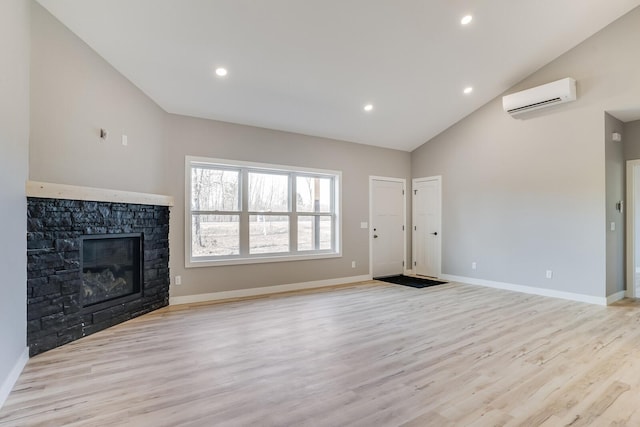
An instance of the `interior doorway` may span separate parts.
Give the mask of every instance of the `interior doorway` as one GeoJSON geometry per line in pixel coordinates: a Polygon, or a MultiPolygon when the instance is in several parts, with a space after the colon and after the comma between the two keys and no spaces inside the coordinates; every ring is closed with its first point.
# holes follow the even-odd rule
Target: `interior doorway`
{"type": "Polygon", "coordinates": [[[406,183],[404,179],[380,177],[370,177],[370,270],[372,277],[383,277],[402,274],[405,268],[406,242],[406,233],[405,229],[406,217],[406,200],[405,189],[406,183]]]}

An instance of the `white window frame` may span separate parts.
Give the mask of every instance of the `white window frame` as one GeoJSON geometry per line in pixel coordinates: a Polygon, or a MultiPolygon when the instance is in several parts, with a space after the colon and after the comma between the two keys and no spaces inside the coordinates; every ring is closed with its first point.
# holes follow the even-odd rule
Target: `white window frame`
{"type": "MultiPolygon", "coordinates": [[[[232,160],[190,156],[185,156],[185,268],[246,264],[337,258],[342,256],[342,172],[338,171],[232,160]],[[240,215],[240,254],[225,256],[192,256],[192,232],[193,220],[191,205],[191,174],[193,166],[201,166],[225,169],[240,170],[240,211],[236,212],[218,211],[210,211],[212,215],[240,215]],[[249,215],[264,215],[264,212],[248,212],[247,190],[248,182],[248,172],[289,174],[289,202],[290,206],[288,212],[269,212],[268,215],[289,216],[289,235],[290,251],[285,253],[249,254],[248,241],[248,230],[243,233],[243,221],[248,222],[249,215]],[[333,208],[330,214],[333,218],[332,249],[328,250],[313,250],[297,251],[297,233],[298,217],[295,188],[297,176],[314,176],[334,179],[334,184],[332,188],[332,202],[333,208]]],[[[300,216],[328,216],[324,213],[300,212],[300,216]]]]}

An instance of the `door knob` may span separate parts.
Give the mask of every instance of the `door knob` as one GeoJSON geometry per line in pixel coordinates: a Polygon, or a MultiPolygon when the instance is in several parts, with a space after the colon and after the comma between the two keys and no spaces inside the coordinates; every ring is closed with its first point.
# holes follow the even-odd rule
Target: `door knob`
{"type": "Polygon", "coordinates": [[[439,234],[436,232],[431,233],[432,235],[436,236],[439,234]]]}
{"type": "Polygon", "coordinates": [[[373,237],[374,238],[378,238],[378,235],[374,234],[373,237]]]}

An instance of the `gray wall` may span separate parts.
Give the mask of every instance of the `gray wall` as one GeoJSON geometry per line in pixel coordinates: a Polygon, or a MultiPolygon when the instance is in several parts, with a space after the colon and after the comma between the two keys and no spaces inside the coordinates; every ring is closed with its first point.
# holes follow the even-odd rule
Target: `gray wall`
{"type": "Polygon", "coordinates": [[[165,112],[38,4],[34,2],[32,6],[31,105],[30,179],[55,183],[154,193],[166,192],[165,171],[166,154],[162,130],[165,112]],[[106,128],[109,133],[107,141],[99,139],[99,128],[106,128]],[[121,144],[121,134],[128,135],[128,147],[121,144]]]}
{"type": "Polygon", "coordinates": [[[2,271],[2,281],[0,285],[0,387],[4,384],[26,346],[26,211],[25,182],[28,172],[29,104],[29,2],[25,0],[3,0],[0,4],[0,180],[0,235],[2,239],[0,246],[0,271],[2,271]]]}
{"type": "Polygon", "coordinates": [[[605,131],[604,135],[605,153],[606,188],[606,217],[607,221],[606,230],[606,270],[607,296],[625,290],[625,232],[626,226],[624,212],[620,213],[616,208],[616,203],[625,199],[625,188],[624,129],[624,123],[605,112],[605,131]],[[613,131],[623,135],[623,142],[613,142],[612,137],[613,131]],[[610,224],[615,222],[615,231],[611,230],[610,224]]]}
{"type": "Polygon", "coordinates": [[[524,120],[513,119],[502,111],[500,96],[412,153],[412,176],[417,177],[443,174],[443,273],[601,297],[606,295],[606,219],[605,207],[606,179],[603,111],[627,110],[640,105],[640,56],[636,55],[640,38],[640,9],[635,9],[585,42],[566,53],[513,88],[508,93],[567,77],[577,78],[579,100],[534,115],[524,120]],[[546,269],[553,270],[553,280],[544,279],[546,269]],[[471,261],[477,261],[477,270],[471,270],[471,261]]]}
{"type": "MultiPolygon", "coordinates": [[[[183,284],[172,288],[172,296],[178,296],[347,277],[369,274],[368,230],[360,229],[360,222],[368,221],[368,176],[373,175],[405,178],[410,186],[410,153],[314,137],[167,114],[40,6],[33,5],[32,55],[32,109],[30,179],[57,183],[167,194],[175,197],[176,205],[171,212],[171,276],[181,275],[183,284]],[[184,269],[184,163],[186,155],[211,157],[337,170],[343,170],[343,257],[338,259],[184,269]],[[97,137],[101,126],[111,131],[106,143],[97,137]],[[119,144],[122,132],[129,136],[129,147],[119,144]],[[351,261],[356,261],[356,269],[351,268],[351,261]]],[[[407,241],[407,259],[411,259],[410,241],[407,241]]],[[[406,212],[410,221],[409,197],[406,212]]]]}
{"type": "MultiPolygon", "coordinates": [[[[178,296],[311,281],[369,274],[369,249],[368,230],[360,229],[360,222],[369,222],[369,175],[405,178],[410,187],[410,154],[404,152],[283,132],[169,114],[166,126],[169,151],[167,170],[170,184],[168,192],[176,198],[177,204],[171,215],[171,275],[182,275],[183,286],[172,287],[172,296],[178,296]],[[232,266],[184,268],[184,169],[185,155],[189,155],[337,170],[343,171],[342,196],[343,258],[332,259],[232,266]],[[351,261],[356,261],[357,268],[351,268],[351,261]]],[[[409,242],[407,242],[407,259],[410,259],[409,242]]],[[[407,214],[410,222],[410,209],[407,205],[407,214]]]]}

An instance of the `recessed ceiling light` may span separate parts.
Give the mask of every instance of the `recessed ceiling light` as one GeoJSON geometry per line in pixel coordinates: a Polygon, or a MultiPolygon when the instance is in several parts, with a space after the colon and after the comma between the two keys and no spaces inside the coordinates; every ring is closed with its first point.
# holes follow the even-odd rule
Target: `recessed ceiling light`
{"type": "Polygon", "coordinates": [[[215,70],[216,75],[220,77],[224,77],[228,74],[227,69],[223,68],[224,67],[220,67],[215,70]]]}
{"type": "Polygon", "coordinates": [[[364,106],[364,110],[367,112],[369,112],[373,110],[373,106],[372,104],[368,104],[364,106]]]}
{"type": "Polygon", "coordinates": [[[473,90],[473,88],[471,87],[467,87],[463,90],[464,94],[470,94],[473,90]]]}
{"type": "Polygon", "coordinates": [[[468,25],[473,19],[472,15],[465,15],[461,20],[461,24],[464,25],[468,25]]]}

